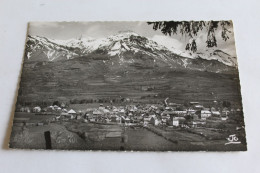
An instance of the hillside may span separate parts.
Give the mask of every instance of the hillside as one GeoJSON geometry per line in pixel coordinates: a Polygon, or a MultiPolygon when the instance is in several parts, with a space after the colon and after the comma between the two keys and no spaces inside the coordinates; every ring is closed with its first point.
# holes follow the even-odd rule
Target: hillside
{"type": "Polygon", "coordinates": [[[101,58],[114,61],[116,56],[119,65],[125,64],[126,65],[133,65],[137,64],[143,66],[150,66],[167,67],[173,69],[188,69],[202,71],[207,71],[221,73],[228,73],[236,71],[236,64],[232,60],[232,64],[224,52],[216,51],[209,55],[200,55],[192,58],[189,56],[184,57],[187,54],[179,54],[147,38],[131,32],[126,33],[121,33],[104,38],[96,39],[71,39],[66,41],[49,39],[37,36],[28,36],[28,39],[26,47],[25,60],[34,61],[56,61],[72,59],[80,57],[91,58],[96,57],[101,58]]]}
{"type": "Polygon", "coordinates": [[[163,68],[147,66],[141,66],[137,64],[129,66],[115,64],[119,61],[114,60],[114,65],[107,65],[108,61],[96,57],[92,59],[84,57],[80,58],[54,62],[25,62],[19,92],[18,103],[22,104],[26,102],[34,104],[43,101],[51,103],[56,100],[67,102],[73,99],[92,99],[94,100],[105,99],[109,100],[125,98],[129,98],[141,103],[141,102],[150,103],[164,100],[167,97],[174,101],[179,102],[194,100],[207,103],[213,100],[228,100],[237,104],[241,97],[240,92],[239,80],[237,74],[226,74],[207,72],[203,72],[191,70],[170,70],[167,68],[163,68]]]}
{"type": "MultiPolygon", "coordinates": [[[[56,100],[67,102],[74,99],[82,100],[87,99],[98,102],[100,99],[111,100],[129,98],[137,102],[142,103],[160,102],[167,97],[174,101],[179,102],[194,100],[207,103],[213,100],[228,100],[236,103],[241,100],[238,73],[236,66],[227,65],[218,59],[213,59],[202,57],[192,58],[179,55],[149,39],[132,32],[127,32],[99,39],[86,39],[54,40],[36,36],[28,36],[26,47],[25,56],[17,104],[35,104],[43,102],[51,103],[56,100]]],[[[225,53],[216,50],[214,56],[221,56],[224,58],[225,53]]]]}

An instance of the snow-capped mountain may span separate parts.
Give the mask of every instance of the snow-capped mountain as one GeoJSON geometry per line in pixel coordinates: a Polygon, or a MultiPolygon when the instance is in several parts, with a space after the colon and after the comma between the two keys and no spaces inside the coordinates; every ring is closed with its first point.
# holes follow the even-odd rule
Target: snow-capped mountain
{"type": "MultiPolygon", "coordinates": [[[[45,56],[45,60],[55,61],[63,59],[70,59],[81,56],[85,56],[91,54],[106,54],[110,56],[119,56],[121,61],[123,62],[124,58],[123,54],[127,53],[131,53],[135,54],[137,53],[147,55],[152,57],[156,60],[161,61],[170,61],[172,54],[165,46],[159,45],[155,42],[144,37],[142,37],[135,33],[131,32],[127,32],[114,35],[110,36],[106,38],[94,39],[72,39],[64,41],[62,40],[56,40],[48,39],[43,37],[35,36],[28,36],[28,40],[26,50],[26,54],[27,58],[32,60],[39,59],[39,55],[45,56]]],[[[134,57],[131,61],[134,62],[134,57]]]]}
{"type": "Polygon", "coordinates": [[[70,50],[70,47],[68,47],[62,44],[59,44],[53,40],[45,38],[46,37],[32,36],[28,36],[26,47],[25,55],[27,59],[31,60],[46,61],[51,61],[63,59],[69,59],[73,58],[78,55],[75,51],[70,50]]]}
{"type": "Polygon", "coordinates": [[[206,50],[202,52],[202,51],[193,52],[189,51],[184,51],[178,50],[173,47],[169,49],[169,50],[178,55],[189,58],[193,59],[200,58],[207,60],[216,60],[228,66],[235,67],[237,67],[237,61],[236,57],[232,56],[225,52],[221,50],[215,49],[206,49],[206,50]]]}
{"type": "Polygon", "coordinates": [[[56,61],[69,59],[73,59],[79,57],[87,57],[105,56],[113,59],[117,58],[119,65],[126,64],[124,65],[133,64],[141,64],[152,67],[156,66],[175,68],[185,68],[193,70],[198,70],[202,71],[207,70],[217,72],[228,71],[229,68],[236,67],[236,59],[231,57],[223,51],[217,50],[207,54],[203,53],[190,54],[172,49],[169,49],[162,45],[160,45],[154,41],[139,35],[133,32],[124,32],[104,38],[95,39],[91,38],[85,38],[65,40],[55,40],[37,36],[28,36],[26,47],[26,58],[33,61],[56,61]]]}
{"type": "Polygon", "coordinates": [[[149,48],[152,50],[157,49],[162,50],[166,50],[168,49],[163,46],[159,45],[155,42],[144,37],[142,37],[137,34],[133,32],[121,32],[121,33],[104,38],[95,39],[91,38],[81,38],[77,39],[61,40],[55,40],[49,39],[51,42],[62,45],[67,47],[78,48],[83,50],[82,53],[90,53],[95,51],[99,49],[108,50],[108,54],[112,56],[121,54],[122,52],[126,51],[130,51],[136,52],[140,51],[140,46],[144,48],[144,47],[149,48]]]}

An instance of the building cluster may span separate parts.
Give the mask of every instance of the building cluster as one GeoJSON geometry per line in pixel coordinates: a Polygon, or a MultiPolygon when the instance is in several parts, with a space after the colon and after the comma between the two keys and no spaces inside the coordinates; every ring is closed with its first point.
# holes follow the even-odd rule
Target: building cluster
{"type": "MultiPolygon", "coordinates": [[[[40,113],[44,112],[45,114],[52,113],[56,113],[56,121],[63,120],[78,119],[82,119],[86,122],[107,123],[113,123],[129,125],[133,125],[138,124],[146,126],[146,125],[151,124],[155,126],[163,125],[168,126],[179,126],[196,127],[201,124],[205,124],[207,119],[211,117],[215,117],[225,121],[232,110],[227,108],[223,108],[220,110],[213,107],[209,108],[206,108],[198,102],[190,102],[189,107],[185,107],[181,104],[171,103],[168,104],[165,100],[165,104],[151,104],[137,105],[131,104],[124,106],[103,106],[102,104],[97,108],[88,108],[84,111],[78,110],[76,111],[72,109],[68,110],[65,107],[65,105],[61,105],[60,107],[56,105],[41,109],[38,105],[31,110],[36,113],[40,113]]],[[[25,107],[22,111],[28,111],[25,107]]]]}

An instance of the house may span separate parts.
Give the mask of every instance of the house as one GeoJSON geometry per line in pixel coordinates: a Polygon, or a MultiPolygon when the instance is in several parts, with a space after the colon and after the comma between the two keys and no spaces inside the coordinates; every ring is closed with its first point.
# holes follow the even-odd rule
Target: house
{"type": "Polygon", "coordinates": [[[190,102],[190,105],[198,105],[200,103],[198,102],[193,101],[195,102],[190,102]]]}
{"type": "Polygon", "coordinates": [[[31,112],[29,107],[21,107],[20,110],[20,112],[25,112],[30,113],[31,112]]]}
{"type": "Polygon", "coordinates": [[[58,110],[60,107],[56,105],[53,106],[54,110],[58,110]]]}
{"type": "Polygon", "coordinates": [[[125,118],[126,120],[125,116],[121,116],[121,122],[124,123],[125,123],[125,118]]]}
{"type": "Polygon", "coordinates": [[[97,119],[97,117],[92,114],[87,114],[86,117],[87,120],[89,120],[89,122],[95,122],[97,119]]]}
{"type": "Polygon", "coordinates": [[[179,126],[179,119],[176,117],[172,117],[174,118],[168,119],[166,123],[167,123],[167,125],[171,126],[175,126],[175,127],[179,126]]]}
{"type": "Polygon", "coordinates": [[[119,108],[119,113],[123,113],[124,115],[125,111],[122,107],[120,110],[119,108]]]}
{"type": "Polygon", "coordinates": [[[165,120],[170,119],[171,116],[168,114],[165,115],[164,113],[162,116],[161,114],[161,119],[167,119],[165,120]]]}
{"type": "Polygon", "coordinates": [[[133,123],[140,123],[143,119],[143,117],[141,116],[137,116],[132,119],[133,123]]]}
{"type": "Polygon", "coordinates": [[[93,113],[93,115],[99,116],[103,114],[102,113],[100,110],[94,110],[93,113]]]}
{"type": "Polygon", "coordinates": [[[159,115],[161,112],[160,110],[156,110],[155,113],[159,115]]]}
{"type": "Polygon", "coordinates": [[[49,106],[48,108],[47,106],[47,111],[50,112],[54,111],[54,107],[53,106],[49,106]]]}
{"type": "Polygon", "coordinates": [[[210,110],[212,111],[216,111],[216,108],[215,107],[211,107],[210,110]]]}
{"type": "Polygon", "coordinates": [[[41,122],[39,122],[38,121],[37,126],[43,126],[45,124],[41,122]]]}
{"type": "Polygon", "coordinates": [[[179,116],[183,116],[187,115],[187,111],[183,110],[184,111],[174,111],[174,114],[177,114],[179,116]]]}
{"type": "Polygon", "coordinates": [[[40,111],[44,112],[47,112],[47,108],[44,108],[40,111]]]}
{"type": "Polygon", "coordinates": [[[194,109],[197,110],[202,110],[203,108],[203,106],[201,105],[194,105],[194,109]]]}
{"type": "Polygon", "coordinates": [[[90,119],[89,117],[89,122],[95,122],[97,120],[95,118],[91,117],[90,119]]]}
{"type": "Polygon", "coordinates": [[[128,111],[132,112],[136,112],[138,110],[136,106],[134,105],[128,105],[127,108],[128,111]]]}
{"type": "MultiPolygon", "coordinates": [[[[110,119],[106,118],[103,120],[103,122],[108,123],[110,122],[110,119]]],[[[111,120],[111,122],[112,122],[112,121],[111,120]]]]}
{"type": "Polygon", "coordinates": [[[73,109],[71,109],[66,113],[73,115],[77,114],[76,113],[73,109]]]}
{"type": "Polygon", "coordinates": [[[221,120],[224,121],[226,121],[228,117],[226,116],[221,116],[221,120]]]}
{"type": "Polygon", "coordinates": [[[157,116],[154,114],[149,114],[148,118],[149,116],[150,120],[151,118],[155,118],[157,116]]]}
{"type": "Polygon", "coordinates": [[[176,106],[176,103],[172,103],[172,102],[167,105],[171,106],[176,106]]]}
{"type": "Polygon", "coordinates": [[[62,112],[62,110],[59,106],[56,110],[58,112],[62,112]]]}
{"type": "Polygon", "coordinates": [[[82,119],[82,116],[81,115],[77,115],[76,118],[77,120],[82,119]]]}
{"type": "Polygon", "coordinates": [[[207,110],[201,110],[201,115],[200,113],[201,119],[206,120],[206,118],[210,117],[211,116],[211,112],[207,110]]]}
{"type": "Polygon", "coordinates": [[[199,117],[200,115],[195,113],[195,114],[192,115],[193,120],[195,120],[199,119],[199,117]]]}
{"type": "Polygon", "coordinates": [[[229,112],[228,108],[223,108],[222,113],[222,115],[226,115],[225,116],[229,115],[230,111],[229,112]]]}
{"type": "Polygon", "coordinates": [[[87,119],[91,116],[90,115],[89,113],[85,113],[85,114],[84,118],[87,119]]]}
{"type": "Polygon", "coordinates": [[[166,110],[162,112],[163,117],[164,116],[166,116],[170,117],[172,115],[176,115],[175,111],[168,111],[166,110]]]}
{"type": "Polygon", "coordinates": [[[196,110],[192,109],[188,109],[187,111],[187,115],[194,115],[196,112],[196,110]]]}
{"type": "Polygon", "coordinates": [[[109,113],[110,111],[109,110],[105,108],[106,109],[103,109],[104,114],[105,113],[109,113]]]}
{"type": "Polygon", "coordinates": [[[166,125],[167,124],[167,120],[169,119],[164,119],[166,118],[162,119],[161,118],[161,123],[162,125],[166,125]]]}
{"type": "Polygon", "coordinates": [[[100,104],[100,105],[98,109],[103,110],[106,108],[102,105],[104,104],[100,104]]]}
{"type": "Polygon", "coordinates": [[[169,119],[168,118],[167,123],[168,125],[177,127],[181,125],[179,124],[183,124],[186,119],[183,117],[173,117],[169,119]]]}
{"type": "Polygon", "coordinates": [[[125,116],[125,112],[118,112],[117,114],[120,116],[125,116]]]}
{"type": "Polygon", "coordinates": [[[30,113],[31,111],[29,107],[25,107],[25,112],[30,113]]]}
{"type": "Polygon", "coordinates": [[[197,128],[198,123],[196,121],[193,121],[188,123],[192,128],[197,128]]]}
{"type": "Polygon", "coordinates": [[[128,110],[131,112],[136,112],[138,110],[135,106],[131,108],[128,110]]]}
{"type": "Polygon", "coordinates": [[[151,105],[150,108],[154,110],[157,110],[159,108],[154,105],[151,105]]]}
{"type": "Polygon", "coordinates": [[[151,119],[151,117],[143,117],[143,121],[144,125],[148,125],[150,123],[151,119]]]}
{"type": "Polygon", "coordinates": [[[212,115],[212,116],[216,116],[219,117],[221,115],[219,111],[211,111],[212,115]]]}
{"type": "Polygon", "coordinates": [[[71,119],[75,118],[76,117],[76,113],[72,108],[69,112],[68,110],[68,114],[71,115],[71,119]]]}
{"type": "Polygon", "coordinates": [[[150,121],[151,124],[155,126],[158,126],[161,122],[162,121],[155,117],[152,117],[150,121]]]}
{"type": "MultiPolygon", "coordinates": [[[[67,118],[73,119],[74,115],[67,113],[63,112],[59,115],[66,119],[67,118]]],[[[59,120],[59,117],[55,118],[57,119],[58,118],[59,120]]]]}
{"type": "Polygon", "coordinates": [[[67,109],[63,108],[62,111],[63,112],[67,113],[68,112],[67,109]]]}
{"type": "Polygon", "coordinates": [[[172,111],[170,110],[174,110],[170,107],[168,106],[164,108],[166,109],[164,110],[172,111]]]}
{"type": "Polygon", "coordinates": [[[230,114],[230,110],[229,112],[228,108],[223,108],[221,116],[221,120],[223,120],[224,121],[228,119],[228,115],[230,114]]]}
{"type": "Polygon", "coordinates": [[[61,116],[61,115],[54,117],[53,121],[55,121],[60,120],[61,116]]]}
{"type": "Polygon", "coordinates": [[[179,119],[173,118],[172,121],[172,126],[178,127],[179,125],[179,119]]]}
{"type": "Polygon", "coordinates": [[[41,112],[41,108],[38,106],[37,106],[33,108],[33,112],[37,113],[40,112],[41,112]]]}
{"type": "Polygon", "coordinates": [[[126,124],[130,123],[130,119],[127,117],[126,119],[125,117],[125,122],[126,124]]]}
{"type": "Polygon", "coordinates": [[[161,123],[162,125],[166,125],[168,120],[170,119],[170,115],[168,114],[166,115],[161,115],[161,123]]]}
{"type": "Polygon", "coordinates": [[[233,108],[231,108],[230,111],[231,113],[235,113],[237,111],[233,108]]]}
{"type": "Polygon", "coordinates": [[[110,118],[111,122],[120,122],[121,120],[121,118],[120,117],[116,115],[112,115],[110,118]]]}
{"type": "Polygon", "coordinates": [[[193,121],[195,123],[192,123],[198,125],[196,126],[201,125],[205,125],[207,123],[205,121],[201,120],[197,119],[199,120],[193,121]]]}
{"type": "Polygon", "coordinates": [[[20,112],[26,112],[24,110],[26,109],[23,107],[21,107],[20,110],[20,112]]]}
{"type": "Polygon", "coordinates": [[[118,112],[120,110],[115,107],[113,107],[113,112],[118,112]]]}
{"type": "Polygon", "coordinates": [[[61,105],[61,108],[65,108],[66,106],[66,104],[65,103],[61,103],[60,107],[61,105]]]}
{"type": "Polygon", "coordinates": [[[121,118],[122,120],[121,116],[116,116],[116,122],[117,122],[121,124],[122,121],[121,118]]]}

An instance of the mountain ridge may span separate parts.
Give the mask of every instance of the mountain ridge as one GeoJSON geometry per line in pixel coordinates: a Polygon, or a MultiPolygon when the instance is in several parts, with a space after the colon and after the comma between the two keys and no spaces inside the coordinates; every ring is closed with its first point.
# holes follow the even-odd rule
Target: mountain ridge
{"type": "MultiPolygon", "coordinates": [[[[110,58],[118,58],[119,64],[126,63],[132,64],[137,62],[142,64],[148,63],[152,66],[156,66],[156,64],[160,64],[164,67],[175,68],[185,68],[202,71],[225,72],[229,71],[237,67],[231,63],[227,65],[216,58],[208,59],[199,56],[195,58],[186,57],[182,54],[175,53],[164,46],[152,40],[132,32],[124,32],[126,33],[121,33],[104,38],[96,39],[86,39],[82,38],[78,39],[72,39],[64,41],[49,39],[44,37],[28,35],[28,40],[27,40],[25,56],[29,61],[54,61],[74,59],[78,57],[103,56],[109,56],[110,58]],[[149,60],[142,59],[142,63],[140,60],[141,55],[149,60]],[[199,61],[202,64],[198,64],[199,61]]],[[[217,51],[218,54],[227,55],[224,51],[217,51]]]]}

